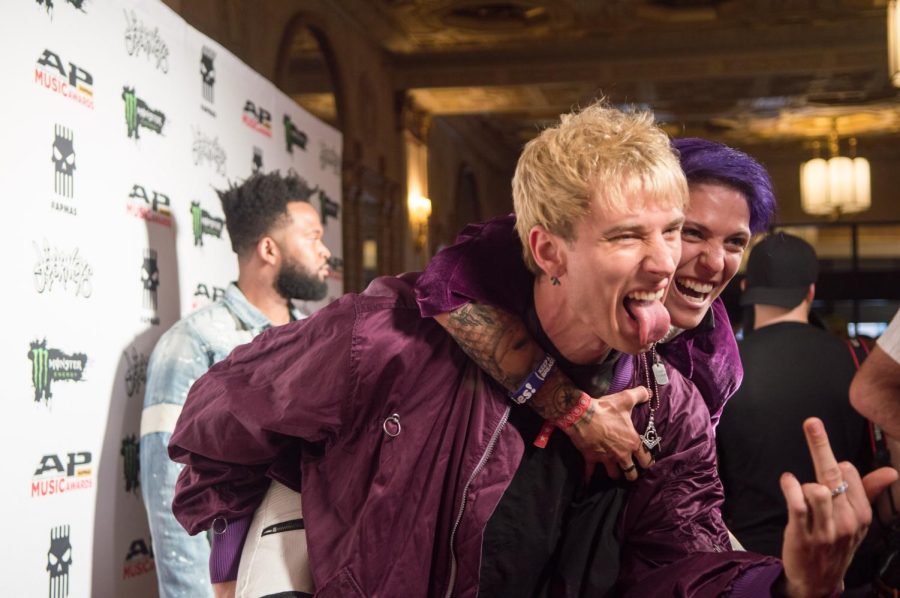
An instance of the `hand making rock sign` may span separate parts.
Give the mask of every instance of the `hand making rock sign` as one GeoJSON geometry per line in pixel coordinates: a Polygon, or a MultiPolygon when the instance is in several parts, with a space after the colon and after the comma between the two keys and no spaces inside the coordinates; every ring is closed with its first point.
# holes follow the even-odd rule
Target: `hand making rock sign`
{"type": "Polygon", "coordinates": [[[780,483],[788,508],[788,523],[785,529],[783,548],[784,575],[779,588],[787,596],[829,596],[843,589],[843,577],[857,548],[864,537],[872,520],[871,501],[897,478],[897,472],[890,468],[881,468],[861,478],[855,467],[848,462],[837,462],[833,453],[822,421],[817,418],[808,418],[803,426],[816,474],[816,482],[801,484],[791,472],[782,474],[780,483]]]}

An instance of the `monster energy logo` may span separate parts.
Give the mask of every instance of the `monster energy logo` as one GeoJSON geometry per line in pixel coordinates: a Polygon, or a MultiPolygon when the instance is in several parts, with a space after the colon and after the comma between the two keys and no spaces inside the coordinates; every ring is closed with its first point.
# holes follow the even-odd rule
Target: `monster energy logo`
{"type": "Polygon", "coordinates": [[[286,150],[293,155],[293,148],[295,145],[300,147],[301,149],[306,150],[308,138],[307,134],[299,129],[292,121],[289,115],[285,114],[283,118],[286,140],[286,150]]]}
{"type": "Polygon", "coordinates": [[[151,108],[141,99],[137,97],[134,88],[123,87],[122,97],[125,103],[125,115],[128,137],[139,138],[139,132],[140,128],[145,128],[158,134],[161,134],[166,121],[165,115],[160,111],[155,110],[151,108]]]}
{"type": "Polygon", "coordinates": [[[126,492],[132,492],[137,493],[139,485],[140,462],[139,461],[139,442],[134,434],[123,438],[120,453],[124,460],[124,468],[125,488],[126,492]]]}
{"type": "Polygon", "coordinates": [[[88,356],[82,353],[69,355],[57,349],[47,347],[47,342],[45,338],[43,341],[35,341],[30,344],[28,359],[32,361],[32,382],[34,389],[34,402],[44,400],[47,404],[53,396],[51,386],[53,381],[81,381],[88,356]]]}
{"type": "Polygon", "coordinates": [[[327,226],[327,219],[330,217],[335,219],[338,218],[340,205],[329,197],[325,192],[320,190],[318,194],[320,203],[320,207],[321,221],[323,226],[327,226]]]}
{"type": "Polygon", "coordinates": [[[201,208],[199,202],[191,202],[192,228],[195,246],[203,246],[203,235],[208,235],[217,238],[221,238],[222,232],[224,225],[224,220],[210,215],[206,210],[201,208]]]}

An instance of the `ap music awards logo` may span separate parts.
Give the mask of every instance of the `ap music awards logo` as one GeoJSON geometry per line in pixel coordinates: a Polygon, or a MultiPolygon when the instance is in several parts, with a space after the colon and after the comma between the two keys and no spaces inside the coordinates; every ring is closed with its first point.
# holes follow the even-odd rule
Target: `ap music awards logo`
{"type": "Polygon", "coordinates": [[[121,445],[120,454],[123,458],[123,469],[126,492],[137,494],[140,484],[140,477],[139,441],[136,436],[133,434],[123,438],[121,445]]]}
{"type": "Polygon", "coordinates": [[[44,401],[45,405],[49,406],[49,402],[53,395],[52,388],[53,382],[67,381],[76,382],[82,381],[87,359],[87,355],[83,353],[68,354],[56,348],[48,348],[46,338],[43,341],[32,341],[27,357],[32,363],[31,371],[35,402],[44,401]]]}
{"type": "Polygon", "coordinates": [[[193,295],[191,310],[194,310],[198,308],[223,299],[225,295],[225,289],[214,285],[209,285],[202,283],[198,283],[193,295]]]}
{"type": "Polygon", "coordinates": [[[143,311],[141,320],[152,325],[158,325],[160,321],[158,314],[158,289],[160,282],[160,274],[158,264],[157,252],[153,249],[147,248],[144,252],[143,260],[141,268],[142,298],[142,307],[143,311]]]}
{"type": "Polygon", "coordinates": [[[200,206],[199,202],[192,200],[191,205],[192,229],[195,247],[204,245],[203,239],[204,235],[221,239],[224,226],[224,219],[213,216],[200,206]]]}
{"type": "Polygon", "coordinates": [[[71,62],[64,63],[60,56],[49,49],[45,49],[37,61],[34,72],[34,83],[89,109],[94,110],[93,88],[93,77],[88,71],[71,62]]]}
{"type": "Polygon", "coordinates": [[[289,115],[285,114],[283,118],[286,140],[286,149],[288,153],[293,154],[293,147],[296,146],[305,151],[308,139],[307,134],[294,125],[289,115]]]}
{"type": "Polygon", "coordinates": [[[77,247],[69,252],[50,246],[45,238],[42,249],[36,242],[31,242],[37,257],[34,268],[34,284],[36,291],[40,294],[52,292],[55,284],[57,289],[62,289],[63,292],[70,292],[77,297],[88,298],[92,295],[92,283],[93,269],[91,265],[79,255],[79,251],[77,247]]]}
{"type": "Polygon", "coordinates": [[[171,203],[169,196],[156,190],[149,190],[138,184],[134,184],[128,196],[127,212],[136,218],[170,227],[172,226],[171,203]]]}
{"type": "Polygon", "coordinates": [[[271,113],[262,107],[256,107],[252,100],[247,100],[243,109],[242,122],[249,127],[267,137],[272,137],[272,122],[271,113]]]}
{"type": "Polygon", "coordinates": [[[31,481],[31,497],[36,498],[82,490],[87,490],[93,487],[92,453],[88,451],[77,452],[67,453],[62,455],[52,454],[45,455],[40,459],[31,481]]]}
{"type": "Polygon", "coordinates": [[[161,135],[167,118],[163,112],[150,108],[144,100],[137,97],[134,87],[123,87],[122,97],[125,104],[125,117],[127,128],[127,136],[136,140],[140,138],[140,129],[143,128],[161,135]]]}
{"type": "Polygon", "coordinates": [[[73,562],[72,554],[73,550],[70,537],[70,525],[61,525],[50,529],[50,546],[47,553],[47,561],[46,570],[49,575],[49,598],[66,598],[69,593],[69,575],[73,562]]]}
{"type": "Polygon", "coordinates": [[[144,538],[136,538],[130,544],[123,563],[123,570],[122,579],[128,579],[140,576],[155,571],[155,562],[151,540],[148,536],[146,542],[144,538]]]}
{"type": "Polygon", "coordinates": [[[216,78],[216,74],[214,62],[216,54],[212,49],[204,46],[201,51],[200,68],[202,95],[205,102],[201,105],[201,109],[213,117],[217,115],[210,105],[214,103],[214,87],[216,78]]]}
{"type": "Polygon", "coordinates": [[[192,153],[194,165],[197,166],[202,163],[206,163],[214,167],[217,173],[221,175],[225,175],[226,153],[219,142],[217,137],[212,137],[208,136],[201,131],[194,129],[194,137],[192,145],[192,153]]]}
{"type": "Polygon", "coordinates": [[[149,62],[154,63],[156,69],[167,75],[169,65],[169,50],[167,45],[160,35],[158,26],[152,29],[139,20],[135,12],[125,10],[126,28],[124,36],[125,48],[129,56],[144,56],[149,62]]]}
{"type": "Polygon", "coordinates": [[[130,398],[140,394],[146,385],[147,369],[149,359],[146,353],[138,352],[133,345],[129,350],[123,351],[123,355],[126,363],[125,376],[125,383],[126,395],[130,398]]]}

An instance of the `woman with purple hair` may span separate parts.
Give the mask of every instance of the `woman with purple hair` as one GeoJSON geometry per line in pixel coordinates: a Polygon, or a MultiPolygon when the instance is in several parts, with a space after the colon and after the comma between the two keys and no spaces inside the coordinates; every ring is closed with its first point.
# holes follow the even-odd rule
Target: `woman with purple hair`
{"type": "MultiPolygon", "coordinates": [[[[730,546],[707,546],[686,537],[675,547],[662,540],[641,537],[655,532],[632,514],[671,510],[662,488],[707,486],[713,490],[695,494],[678,523],[658,521],[663,527],[709,528],[709,517],[718,518],[723,493],[714,466],[696,479],[679,479],[679,465],[669,464],[647,432],[639,436],[632,421],[632,409],[649,399],[650,380],[635,380],[630,373],[640,369],[610,366],[607,382],[592,387],[606,388],[606,396],[590,397],[573,383],[531,337],[522,321],[509,312],[528,313],[520,308],[530,297],[533,273],[523,264],[521,243],[514,229],[515,218],[511,215],[465,228],[454,245],[435,255],[416,285],[421,314],[438,320],[475,362],[508,390],[512,401],[526,403],[545,421],[533,443],[551,456],[526,457],[539,461],[526,483],[542,484],[540,467],[554,467],[552,454],[566,451],[561,436],[551,443],[551,433],[559,426],[582,455],[590,477],[595,463],[603,463],[609,477],[636,480],[642,471],[646,480],[623,490],[619,503],[608,490],[614,482],[594,476],[590,485],[599,492],[572,504],[566,530],[560,531],[559,560],[548,582],[557,595],[602,595],[616,574],[626,589],[636,577],[649,575],[647,553],[726,551],[730,546]],[[619,530],[641,538],[623,538],[621,549],[611,531],[621,509],[627,515],[629,504],[635,504],[619,530]],[[490,276],[485,263],[496,266],[490,276]],[[654,469],[654,449],[660,461],[654,469]],[[616,379],[622,370],[629,379],[616,379]]],[[[758,162],[746,154],[722,144],[697,138],[674,139],[673,143],[689,185],[690,201],[682,231],[682,255],[664,303],[672,319],[668,331],[650,331],[653,346],[647,355],[658,353],[697,387],[706,403],[714,426],[725,403],[741,384],[742,370],[736,343],[720,294],[736,274],[752,235],[765,231],[775,214],[776,202],[768,173],[758,162]]],[[[483,551],[498,553],[518,540],[499,525],[486,531],[483,551]]],[[[542,505],[525,505],[507,520],[506,529],[534,516],[542,505]]],[[[512,574],[504,578],[482,580],[482,592],[510,587],[512,574]]],[[[611,364],[629,362],[612,353],[606,358],[611,364]]],[[[702,584],[702,579],[676,582],[702,584]]],[[[551,284],[567,284],[563,276],[551,284]]]]}

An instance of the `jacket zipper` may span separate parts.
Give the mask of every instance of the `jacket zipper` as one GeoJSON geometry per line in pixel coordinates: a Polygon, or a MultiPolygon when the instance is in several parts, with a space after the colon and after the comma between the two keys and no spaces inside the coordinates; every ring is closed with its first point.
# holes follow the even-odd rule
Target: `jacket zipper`
{"type": "Polygon", "coordinates": [[[507,406],[501,419],[493,433],[489,442],[481,458],[466,483],[463,489],[459,510],[451,531],[450,542],[450,579],[445,598],[451,598],[455,585],[457,570],[457,563],[454,550],[455,535],[460,523],[466,507],[468,490],[474,479],[484,467],[487,461],[490,457],[499,438],[500,433],[507,422],[511,410],[511,406],[507,406]]]}

